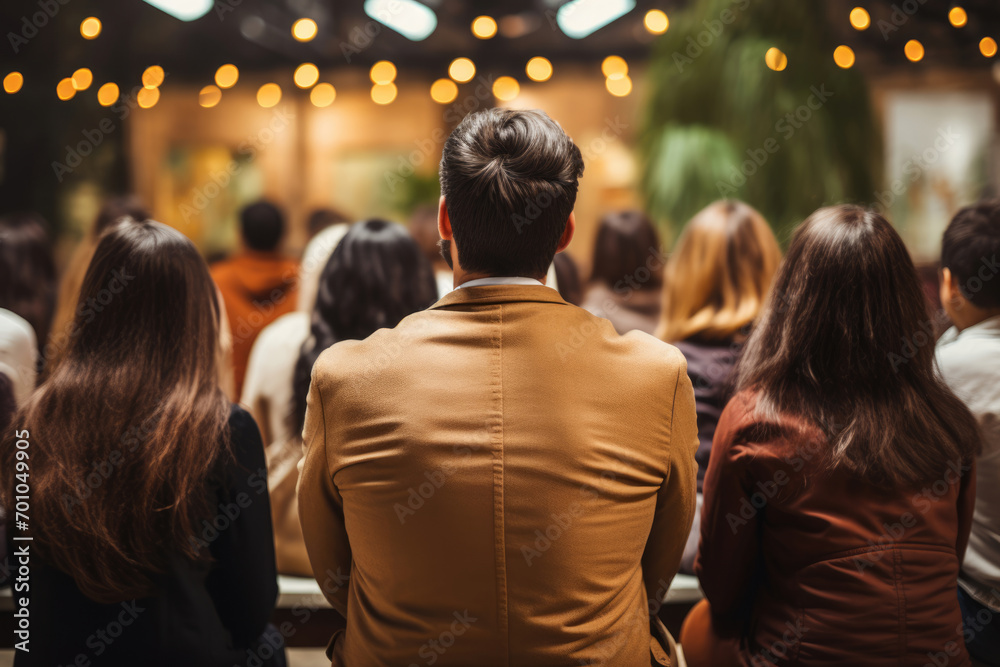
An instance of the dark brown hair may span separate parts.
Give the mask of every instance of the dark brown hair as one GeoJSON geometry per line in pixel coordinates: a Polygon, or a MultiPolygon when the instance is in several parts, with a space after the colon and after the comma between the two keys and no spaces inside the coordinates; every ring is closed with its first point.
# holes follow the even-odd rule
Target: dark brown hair
{"type": "MultiPolygon", "coordinates": [[[[228,449],[228,402],[218,386],[216,365],[219,307],[207,267],[192,243],[180,233],[160,223],[126,221],[113,226],[101,238],[85,277],[74,323],[78,333],[69,339],[63,359],[16,418],[16,428],[29,430],[32,449],[32,530],[36,544],[47,560],[74,578],[81,591],[96,601],[112,602],[153,593],[151,574],[163,571],[172,555],[179,554],[195,559],[207,557],[194,540],[196,522],[207,514],[206,479],[228,449]]],[[[0,458],[0,485],[8,508],[13,498],[14,450],[8,440],[0,458]]]]}
{"type": "Polygon", "coordinates": [[[8,309],[26,320],[33,327],[40,350],[45,345],[54,313],[56,290],[56,273],[44,221],[38,215],[25,213],[13,215],[0,220],[0,308],[8,309]]]}
{"type": "Polygon", "coordinates": [[[805,416],[829,437],[829,467],[843,467],[869,482],[904,486],[937,478],[948,461],[970,461],[979,444],[977,425],[969,410],[944,384],[935,371],[933,342],[922,329],[928,318],[924,297],[911,259],[900,237],[880,214],[855,206],[837,206],[817,210],[798,228],[737,369],[739,390],[756,390],[762,416],[785,412],[805,416]]]}
{"type": "Polygon", "coordinates": [[[622,285],[626,276],[632,276],[641,266],[649,272],[649,278],[643,282],[637,282],[639,289],[658,289],[662,284],[663,265],[657,258],[655,270],[649,270],[648,260],[659,252],[659,237],[650,219],[639,211],[629,210],[605,214],[600,223],[594,249],[591,281],[603,283],[610,288],[622,285]]]}
{"type": "Polygon", "coordinates": [[[1000,307],[1000,277],[997,273],[997,259],[1000,254],[1000,200],[990,200],[963,208],[953,218],[944,233],[942,242],[941,267],[949,269],[956,280],[963,296],[978,308],[991,309],[1000,307]]]}
{"type": "Polygon", "coordinates": [[[584,168],[581,152],[558,124],[541,111],[492,108],[470,114],[460,123],[445,142],[440,167],[441,186],[462,268],[467,271],[497,275],[542,277],[546,274],[575,203],[579,180],[584,168]]]}

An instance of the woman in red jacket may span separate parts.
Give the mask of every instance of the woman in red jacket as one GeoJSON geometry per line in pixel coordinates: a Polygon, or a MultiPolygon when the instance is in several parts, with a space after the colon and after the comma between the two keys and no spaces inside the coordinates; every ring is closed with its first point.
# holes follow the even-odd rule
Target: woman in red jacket
{"type": "Polygon", "coordinates": [[[936,375],[924,301],[913,264],[901,239],[882,216],[858,207],[840,206],[818,210],[800,226],[737,370],[736,395],[724,411],[717,429],[705,482],[701,542],[696,569],[708,601],[692,611],[681,637],[691,667],[798,665],[968,665],[959,606],[954,591],[973,513],[973,455],[979,444],[975,419],[936,375]]]}

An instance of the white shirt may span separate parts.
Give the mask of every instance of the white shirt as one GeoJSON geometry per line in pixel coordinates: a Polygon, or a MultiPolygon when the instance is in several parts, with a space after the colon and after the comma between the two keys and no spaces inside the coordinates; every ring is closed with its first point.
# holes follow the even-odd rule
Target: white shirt
{"type": "Polygon", "coordinates": [[[9,378],[13,386],[15,403],[18,407],[22,407],[35,388],[38,350],[34,330],[28,322],[10,311],[0,308],[0,372],[9,378]]]}
{"type": "Polygon", "coordinates": [[[471,287],[495,285],[535,285],[544,286],[543,283],[535,279],[515,276],[516,277],[490,277],[472,280],[464,283],[454,289],[459,289],[467,287],[471,287]]]}
{"type": "Polygon", "coordinates": [[[938,343],[936,353],[938,365],[945,382],[966,404],[979,423],[983,441],[982,453],[977,457],[977,480],[976,501],[970,538],[959,580],[960,586],[972,597],[995,611],[1000,611],[1000,597],[990,591],[1000,591],[1000,316],[995,316],[959,332],[954,326],[944,334],[938,343]]]}

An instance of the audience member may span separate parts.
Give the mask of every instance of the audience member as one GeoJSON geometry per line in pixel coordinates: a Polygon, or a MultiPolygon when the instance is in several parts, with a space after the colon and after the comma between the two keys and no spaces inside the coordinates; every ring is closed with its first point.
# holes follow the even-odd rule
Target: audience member
{"type": "Polygon", "coordinates": [[[47,339],[55,307],[56,285],[56,272],[44,220],[34,214],[15,214],[0,220],[0,308],[10,311],[27,321],[32,327],[37,344],[41,346],[47,339]]]}
{"type": "MultiPolygon", "coordinates": [[[[78,656],[105,664],[226,666],[245,661],[260,641],[277,596],[277,588],[263,446],[249,414],[230,404],[219,388],[215,371],[219,308],[208,270],[193,244],[178,232],[158,223],[125,221],[110,229],[100,240],[82,284],[81,299],[95,298],[128,275],[133,283],[116,292],[98,319],[76,314],[77,335],[70,338],[63,359],[19,415],[17,425],[30,433],[32,489],[31,652],[17,652],[17,665],[80,664],[78,656]],[[95,648],[94,630],[125,622],[128,630],[95,648]]],[[[2,449],[2,489],[5,506],[11,507],[14,495],[15,448],[2,449]]]]}
{"type": "Polygon", "coordinates": [[[242,247],[234,257],[214,264],[211,269],[211,275],[221,291],[233,338],[233,362],[235,395],[241,395],[250,350],[259,332],[268,324],[282,315],[295,310],[298,266],[295,261],[283,257],[277,252],[286,228],[283,215],[272,203],[261,201],[243,208],[240,215],[242,247]]]}
{"type": "Polygon", "coordinates": [[[572,305],[579,306],[583,303],[583,289],[577,264],[567,252],[561,252],[556,254],[553,260],[553,266],[558,284],[558,290],[563,299],[572,305]]]}
{"type": "Polygon", "coordinates": [[[339,211],[331,208],[320,208],[313,211],[309,216],[307,222],[307,227],[308,239],[311,240],[318,234],[324,230],[332,226],[341,224],[350,223],[351,219],[339,211]]]}
{"type": "Polygon", "coordinates": [[[1000,224],[1000,201],[988,201],[962,209],[952,220],[944,234],[942,245],[940,287],[941,303],[954,324],[938,342],[937,361],[944,380],[967,405],[979,423],[983,446],[977,458],[976,501],[968,547],[959,577],[958,594],[966,631],[966,644],[972,657],[988,665],[1000,665],[1000,483],[1000,391],[1000,224]]]}
{"type": "Polygon", "coordinates": [[[34,330],[28,322],[11,311],[0,308],[0,374],[6,375],[11,382],[14,399],[18,406],[23,405],[36,387],[38,350],[34,330]]]}
{"type": "MultiPolygon", "coordinates": [[[[90,230],[76,246],[62,275],[59,285],[57,305],[49,339],[51,352],[56,356],[66,345],[71,323],[74,319],[79,303],[80,290],[86,272],[101,234],[107,229],[125,217],[138,221],[144,221],[151,216],[137,197],[133,195],[110,196],[102,205],[90,230]]],[[[44,345],[47,341],[41,339],[40,344],[44,345]]]]}
{"type": "Polygon", "coordinates": [[[591,277],[582,307],[598,316],[609,319],[620,334],[638,330],[653,334],[657,326],[660,312],[660,290],[662,285],[663,263],[658,234],[647,216],[637,211],[624,211],[606,215],[601,221],[595,244],[591,277]]]}
{"type": "Polygon", "coordinates": [[[694,387],[698,417],[698,509],[682,562],[682,571],[692,573],[700,533],[701,493],[717,422],[730,396],[730,379],[748,333],[761,308],[781,258],[781,251],[770,227],[758,212],[742,201],[716,201],[701,211],[686,225],[667,263],[662,309],[657,335],[680,349],[687,361],[687,371],[694,387]]]}
{"type": "Polygon", "coordinates": [[[768,664],[876,666],[890,664],[919,665],[940,654],[953,665],[970,664],[961,638],[961,615],[955,587],[972,520],[974,493],[974,454],[980,442],[974,417],[935,373],[933,346],[918,346],[904,357],[900,342],[910,340],[927,321],[924,299],[911,258],[897,232],[879,215],[852,205],[819,209],[799,227],[739,363],[735,394],[719,421],[705,482],[701,542],[696,567],[707,600],[692,610],[681,636],[690,667],[768,664]]]}
{"type": "Polygon", "coordinates": [[[303,540],[296,497],[298,465],[302,455],[302,434],[312,367],[319,354],[338,341],[365,338],[381,327],[393,327],[405,316],[428,307],[437,300],[437,288],[431,267],[414,241],[403,227],[379,219],[355,224],[337,247],[325,268],[319,283],[319,291],[312,317],[311,334],[301,348],[288,389],[290,399],[286,402],[288,439],[270,444],[267,450],[272,514],[274,524],[278,570],[283,573],[311,576],[312,572],[303,540]]]}
{"type": "Polygon", "coordinates": [[[453,272],[442,255],[439,244],[440,238],[438,231],[437,220],[438,208],[433,206],[425,205],[416,207],[409,221],[409,231],[433,267],[437,281],[439,297],[442,297],[453,289],[453,272]]]}
{"type": "Polygon", "coordinates": [[[330,643],[333,665],[410,664],[431,639],[450,633],[462,636],[436,657],[440,666],[479,664],[485,654],[504,664],[556,665],[577,664],[637,665],[670,664],[673,642],[649,608],[657,607],[677,569],[694,510],[696,429],[694,398],[680,352],[644,333],[617,334],[610,323],[569,305],[542,282],[556,252],[569,245],[575,225],[572,211],[583,166],[580,150],[544,112],[492,109],[469,114],[446,141],[441,162],[442,199],[438,228],[458,286],[433,306],[361,341],[345,340],[324,351],[313,367],[304,432],[305,455],[298,489],[301,523],[313,571],[342,577],[324,590],[332,605],[346,617],[346,630],[330,643]],[[513,214],[542,197],[554,203],[520,231],[510,223],[513,214]]]}

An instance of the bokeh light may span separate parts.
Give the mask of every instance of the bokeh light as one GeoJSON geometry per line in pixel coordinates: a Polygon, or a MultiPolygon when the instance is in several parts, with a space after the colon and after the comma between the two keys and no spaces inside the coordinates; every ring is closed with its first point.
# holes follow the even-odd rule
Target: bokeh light
{"type": "Polygon", "coordinates": [[[57,97],[61,100],[66,101],[72,99],[76,93],[76,89],[74,88],[72,79],[67,77],[61,80],[57,85],[56,89],[57,97]]]}
{"type": "Polygon", "coordinates": [[[217,85],[208,85],[203,87],[199,93],[199,105],[205,108],[212,108],[220,103],[222,96],[222,91],[217,85]]]}
{"type": "Polygon", "coordinates": [[[611,76],[606,79],[606,89],[613,95],[619,97],[624,97],[630,94],[632,87],[632,79],[625,74],[611,76]]]}
{"type": "Polygon", "coordinates": [[[776,47],[771,47],[765,54],[765,64],[771,69],[779,72],[786,69],[788,62],[786,54],[776,47]]]}
{"type": "Polygon", "coordinates": [[[316,65],[309,63],[303,63],[296,68],[293,77],[295,84],[300,88],[306,89],[315,85],[319,78],[319,71],[316,65]]]}
{"type": "Polygon", "coordinates": [[[489,39],[495,36],[497,32],[497,23],[491,16],[478,16],[472,23],[471,29],[474,35],[480,39],[489,39]]]}
{"type": "Polygon", "coordinates": [[[383,105],[387,105],[394,101],[397,95],[397,89],[394,83],[375,84],[371,90],[371,98],[376,104],[383,105]]]}
{"type": "Polygon", "coordinates": [[[456,83],[450,79],[446,78],[442,78],[435,81],[430,88],[430,93],[433,100],[440,104],[446,104],[450,103],[456,99],[458,94],[458,88],[456,83]]]}
{"type": "Polygon", "coordinates": [[[870,14],[862,7],[855,7],[850,11],[849,19],[852,26],[857,30],[866,30],[871,24],[870,14]]]}
{"type": "Polygon", "coordinates": [[[948,15],[949,21],[954,27],[962,27],[966,25],[968,20],[968,16],[965,10],[960,6],[956,6],[951,8],[948,15]]]}
{"type": "Polygon", "coordinates": [[[991,58],[997,54],[998,49],[997,42],[991,37],[985,37],[980,41],[979,46],[981,52],[986,58],[991,58]]]}
{"type": "Polygon", "coordinates": [[[157,88],[163,83],[165,76],[163,68],[157,65],[148,67],[143,73],[142,78],[143,86],[148,89],[157,88]]]}
{"type": "Polygon", "coordinates": [[[101,106],[110,106],[119,100],[120,92],[117,84],[110,82],[101,86],[98,91],[98,101],[101,106]]]}
{"type": "Polygon", "coordinates": [[[493,88],[493,93],[496,98],[502,101],[512,101],[519,95],[520,89],[518,81],[512,77],[508,76],[501,76],[494,81],[493,88]]]}
{"type": "Polygon", "coordinates": [[[79,91],[87,90],[91,85],[93,81],[93,73],[87,68],[80,68],[74,72],[71,78],[75,89],[79,91]]]}
{"type": "Polygon", "coordinates": [[[292,35],[297,41],[304,42],[308,42],[315,38],[318,32],[318,26],[314,20],[307,18],[302,18],[294,22],[292,29],[292,35]]]}
{"type": "Polygon", "coordinates": [[[922,43],[917,40],[910,39],[904,46],[904,54],[911,62],[918,62],[924,57],[925,51],[922,43]]]}
{"type": "Polygon", "coordinates": [[[526,73],[529,78],[534,81],[541,82],[547,81],[552,76],[553,70],[551,62],[547,59],[543,57],[533,57],[528,62],[526,66],[526,73]]]}
{"type": "Polygon", "coordinates": [[[215,76],[215,82],[217,86],[223,89],[227,89],[232,87],[237,83],[239,76],[239,71],[237,67],[231,64],[224,64],[217,69],[215,76]]]}
{"type": "Polygon", "coordinates": [[[628,63],[621,57],[616,55],[612,55],[605,58],[602,63],[602,72],[606,77],[610,77],[618,75],[626,75],[628,72],[628,63]]]}
{"type": "Polygon", "coordinates": [[[9,94],[13,94],[18,92],[22,88],[24,80],[23,76],[20,72],[14,71],[7,74],[3,80],[3,87],[5,92],[9,94]]]}
{"type": "Polygon", "coordinates": [[[257,96],[257,100],[259,105],[264,108],[270,108],[275,106],[280,102],[282,95],[282,91],[279,85],[275,83],[268,83],[263,85],[258,89],[257,96]]]}
{"type": "Polygon", "coordinates": [[[81,36],[89,40],[95,39],[100,35],[102,28],[101,21],[95,17],[88,17],[81,22],[80,29],[81,36]]]}
{"type": "Polygon", "coordinates": [[[657,35],[665,33],[669,27],[669,20],[666,14],[662,10],[656,9],[652,9],[647,12],[644,18],[644,25],[647,31],[657,35]]]}
{"type": "Polygon", "coordinates": [[[376,84],[387,84],[391,83],[395,80],[397,73],[397,68],[392,62],[384,60],[375,63],[370,70],[370,77],[372,82],[376,84]]]}
{"type": "Polygon", "coordinates": [[[475,76],[476,70],[474,63],[470,59],[462,57],[454,60],[449,67],[449,76],[456,81],[460,83],[468,82],[475,76]]]}
{"type": "Polygon", "coordinates": [[[845,45],[839,45],[834,52],[834,62],[840,67],[844,69],[849,69],[855,64],[855,53],[851,48],[845,45]]]}
{"type": "Polygon", "coordinates": [[[158,88],[145,88],[145,87],[139,91],[136,98],[139,106],[144,109],[149,109],[156,105],[160,97],[160,92],[158,88]]]}
{"type": "Polygon", "coordinates": [[[333,85],[326,83],[319,83],[310,91],[310,100],[313,105],[319,108],[324,108],[330,106],[336,98],[336,91],[333,85]]]}

